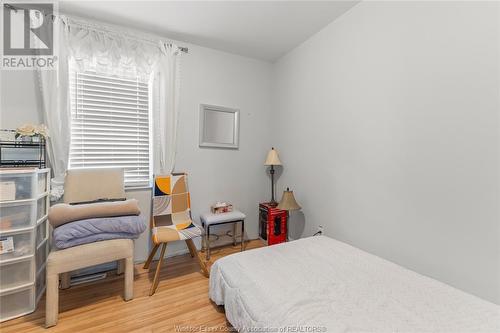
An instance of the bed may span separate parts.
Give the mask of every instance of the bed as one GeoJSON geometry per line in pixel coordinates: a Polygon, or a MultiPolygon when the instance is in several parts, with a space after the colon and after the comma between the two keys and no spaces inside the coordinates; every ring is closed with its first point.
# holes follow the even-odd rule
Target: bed
{"type": "Polygon", "coordinates": [[[217,305],[224,305],[226,316],[231,325],[239,331],[270,332],[431,332],[500,332],[500,306],[488,302],[433,279],[426,277],[339,241],[323,236],[319,236],[243,252],[218,259],[211,268],[209,296],[217,305]]]}

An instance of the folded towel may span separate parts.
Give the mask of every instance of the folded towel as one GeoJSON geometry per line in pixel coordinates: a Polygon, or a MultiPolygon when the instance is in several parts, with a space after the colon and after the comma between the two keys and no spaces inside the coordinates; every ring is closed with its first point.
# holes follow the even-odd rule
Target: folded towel
{"type": "Polygon", "coordinates": [[[50,224],[55,228],[64,224],[71,222],[85,219],[105,217],[110,217],[130,215],[140,215],[140,210],[138,206],[138,201],[135,199],[130,199],[125,201],[99,202],[79,205],[57,204],[50,208],[48,216],[50,224]]]}
{"type": "Polygon", "coordinates": [[[87,219],[71,222],[58,227],[54,229],[53,234],[54,244],[57,248],[62,249],[74,246],[103,240],[123,238],[136,239],[147,228],[141,216],[121,216],[119,217],[110,217],[87,219]]]}

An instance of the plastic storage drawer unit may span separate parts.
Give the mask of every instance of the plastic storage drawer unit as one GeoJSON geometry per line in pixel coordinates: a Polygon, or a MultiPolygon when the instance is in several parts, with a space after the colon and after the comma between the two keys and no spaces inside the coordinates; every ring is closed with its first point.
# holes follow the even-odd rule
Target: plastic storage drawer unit
{"type": "Polygon", "coordinates": [[[45,264],[48,256],[49,250],[49,242],[46,240],[37,248],[36,253],[36,272],[40,272],[39,271],[45,264]]]}
{"type": "Polygon", "coordinates": [[[22,257],[32,255],[34,254],[34,229],[29,229],[29,230],[10,233],[2,233],[0,236],[0,241],[2,242],[0,258],[0,262],[8,260],[22,257]]]}
{"type": "Polygon", "coordinates": [[[46,288],[46,267],[44,266],[37,274],[35,289],[36,293],[36,301],[38,302],[46,288]]]}
{"type": "Polygon", "coordinates": [[[0,201],[5,201],[22,200],[35,198],[37,192],[37,188],[35,185],[38,178],[36,173],[28,170],[24,170],[21,172],[17,172],[13,173],[9,172],[1,173],[0,176],[0,201]]]}
{"type": "Polygon", "coordinates": [[[35,297],[34,285],[29,287],[20,289],[13,291],[11,291],[0,293],[0,317],[2,321],[14,318],[34,311],[35,297]]]}
{"type": "Polygon", "coordinates": [[[48,212],[48,208],[46,204],[47,200],[46,195],[45,195],[38,199],[37,204],[37,215],[36,220],[38,221],[47,216],[48,212]]]}
{"type": "Polygon", "coordinates": [[[35,207],[36,203],[34,200],[25,200],[16,202],[17,201],[0,202],[0,232],[13,231],[21,229],[32,227],[35,221],[34,216],[35,207]]]}
{"type": "Polygon", "coordinates": [[[47,214],[49,205],[49,169],[23,168],[12,168],[8,169],[0,169],[0,322],[14,318],[33,312],[45,289],[45,267],[49,250],[47,214]]]}
{"type": "Polygon", "coordinates": [[[32,283],[34,278],[34,271],[33,258],[29,258],[16,261],[11,261],[0,265],[0,290],[4,290],[16,288],[25,285],[32,283]]]}
{"type": "Polygon", "coordinates": [[[36,230],[36,247],[38,248],[42,242],[43,242],[47,239],[48,235],[48,221],[49,220],[45,219],[37,225],[36,230]]]}

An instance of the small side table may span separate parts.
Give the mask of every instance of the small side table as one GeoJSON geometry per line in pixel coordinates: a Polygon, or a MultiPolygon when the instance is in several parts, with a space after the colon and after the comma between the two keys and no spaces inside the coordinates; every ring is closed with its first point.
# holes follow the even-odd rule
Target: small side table
{"type": "Polygon", "coordinates": [[[208,261],[210,258],[210,227],[217,225],[232,223],[233,225],[233,245],[237,244],[236,243],[236,225],[239,221],[241,224],[241,251],[243,251],[244,243],[244,221],[246,217],[243,213],[237,210],[234,210],[231,212],[215,214],[211,213],[202,214],[200,218],[202,226],[204,229],[205,233],[204,237],[206,250],[206,260],[208,261]]]}
{"type": "Polygon", "coordinates": [[[285,210],[277,209],[277,203],[259,203],[259,237],[266,242],[267,245],[271,245],[281,243],[287,241],[288,230],[287,221],[288,223],[287,213],[285,210]]]}

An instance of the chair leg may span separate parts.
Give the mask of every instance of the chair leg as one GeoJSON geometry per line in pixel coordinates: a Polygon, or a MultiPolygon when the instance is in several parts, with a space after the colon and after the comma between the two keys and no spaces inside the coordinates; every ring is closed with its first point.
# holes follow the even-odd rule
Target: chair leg
{"type": "Polygon", "coordinates": [[[145,269],[149,269],[150,264],[156,253],[160,245],[161,244],[156,244],[151,251],[150,255],[149,256],[144,264],[143,268],[145,269]]]}
{"type": "Polygon", "coordinates": [[[187,241],[186,239],[186,243],[191,252],[193,252],[196,254],[195,256],[199,264],[201,269],[202,269],[203,273],[206,277],[209,277],[209,273],[205,263],[198,252],[194,243],[192,239],[188,239],[187,241]]]}
{"type": "Polygon", "coordinates": [[[61,282],[61,289],[66,289],[70,288],[71,278],[71,272],[65,272],[60,274],[61,282]]]}
{"type": "Polygon", "coordinates": [[[157,266],[154,278],[153,283],[151,287],[149,295],[152,296],[155,292],[159,282],[159,278],[161,267],[167,244],[168,243],[164,243],[163,242],[161,251],[160,253],[160,257],[157,266]]]}
{"type": "Polygon", "coordinates": [[[125,281],[124,286],[125,284],[124,297],[125,301],[127,301],[133,299],[133,295],[134,273],[134,266],[133,259],[134,258],[130,257],[119,261],[123,263],[124,263],[125,268],[124,266],[125,275],[124,277],[125,281]]]}
{"type": "MultiPolygon", "coordinates": [[[[192,247],[188,245],[188,247],[191,257],[194,258],[196,254],[196,252],[195,250],[194,252],[192,247]]],[[[186,239],[186,243],[187,245],[187,241],[186,239]]]]}
{"type": "Polygon", "coordinates": [[[47,273],[46,296],[45,324],[46,328],[56,325],[58,320],[59,286],[59,274],[54,274],[48,271],[47,273]]]}

